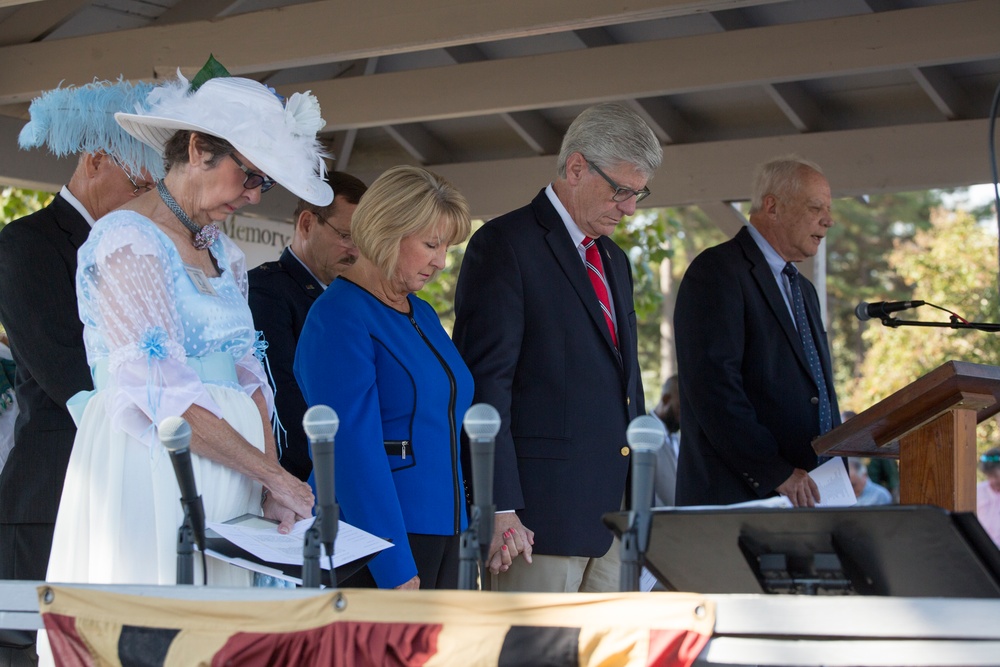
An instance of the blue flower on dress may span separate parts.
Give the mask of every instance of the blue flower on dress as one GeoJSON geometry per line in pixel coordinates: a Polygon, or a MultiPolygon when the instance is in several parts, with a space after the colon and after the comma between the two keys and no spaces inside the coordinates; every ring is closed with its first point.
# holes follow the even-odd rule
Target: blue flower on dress
{"type": "Polygon", "coordinates": [[[157,326],[148,329],[142,334],[138,343],[139,349],[146,355],[148,359],[165,360],[168,356],[167,344],[169,341],[169,335],[163,327],[157,326]]]}
{"type": "Polygon", "coordinates": [[[263,363],[266,356],[266,351],[269,345],[269,344],[264,338],[264,331],[255,330],[256,338],[253,344],[255,357],[262,363],[263,363]]]}

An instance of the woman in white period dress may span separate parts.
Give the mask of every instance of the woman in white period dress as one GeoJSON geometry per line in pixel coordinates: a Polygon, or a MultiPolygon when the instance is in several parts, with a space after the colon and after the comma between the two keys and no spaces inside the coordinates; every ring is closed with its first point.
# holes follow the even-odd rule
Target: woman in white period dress
{"type": "MultiPolygon", "coordinates": [[[[262,352],[247,303],[247,279],[244,254],[215,225],[245,205],[254,204],[275,182],[317,205],[328,205],[334,195],[322,179],[321,153],[315,135],[323,125],[314,97],[295,95],[286,103],[258,82],[231,77],[210,79],[194,91],[180,75],[177,81],[152,91],[144,110],[115,116],[122,128],[163,153],[168,173],[158,187],[99,220],[79,254],[77,289],[88,359],[94,373],[95,391],[70,401],[79,424],[60,505],[47,580],[57,582],[175,584],[177,534],[184,515],[170,458],[158,439],[157,426],[166,416],[183,416],[192,428],[191,451],[196,480],[208,521],[223,521],[250,512],[280,520],[280,532],[287,532],[295,520],[310,516],[314,499],[308,486],[280,468],[270,421],[274,401],[259,356],[262,352]]],[[[208,584],[250,585],[249,572],[208,558],[208,584]]],[[[196,582],[201,580],[200,565],[196,560],[196,582]]]]}

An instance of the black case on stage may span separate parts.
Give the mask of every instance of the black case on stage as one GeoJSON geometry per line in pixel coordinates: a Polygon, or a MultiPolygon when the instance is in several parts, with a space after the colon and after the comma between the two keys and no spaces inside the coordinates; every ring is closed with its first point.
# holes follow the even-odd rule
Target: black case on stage
{"type": "MultiPolygon", "coordinates": [[[[1000,598],[1000,552],[972,513],[952,513],[934,506],[891,506],[869,507],[768,509],[750,508],[720,509],[653,509],[650,538],[644,564],[668,590],[715,594],[753,594],[876,595],[914,597],[1000,598]]],[[[604,523],[618,535],[628,528],[629,512],[606,513],[604,523]]]]}

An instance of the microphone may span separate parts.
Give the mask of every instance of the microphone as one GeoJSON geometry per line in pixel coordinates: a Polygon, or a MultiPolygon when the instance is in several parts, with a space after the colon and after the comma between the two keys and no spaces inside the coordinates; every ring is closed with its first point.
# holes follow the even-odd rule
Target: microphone
{"type": "Polygon", "coordinates": [[[640,555],[646,551],[650,529],[650,510],[653,501],[655,464],[655,453],[665,443],[666,431],[662,423],[657,417],[650,415],[641,415],[632,420],[626,431],[626,439],[631,450],[632,464],[632,511],[636,513],[638,526],[638,548],[640,555]]]}
{"type": "Polygon", "coordinates": [[[168,450],[174,469],[180,491],[180,501],[190,522],[196,544],[199,550],[205,552],[205,514],[202,498],[197,492],[195,478],[191,460],[190,443],[192,432],[188,422],[180,416],[170,416],[161,421],[158,428],[159,439],[164,447],[168,450]]]}
{"type": "Polygon", "coordinates": [[[339,418],[333,409],[325,405],[317,405],[308,409],[303,418],[303,428],[311,447],[317,493],[317,520],[320,530],[320,538],[328,557],[334,553],[334,545],[337,529],[337,516],[335,494],[335,486],[334,437],[339,427],[339,418]]]}
{"type": "Polygon", "coordinates": [[[463,425],[469,439],[473,480],[473,496],[475,505],[483,506],[492,504],[493,496],[493,477],[495,438],[500,429],[501,419],[497,410],[491,405],[484,403],[477,403],[469,408],[465,415],[463,425]]]}
{"type": "Polygon", "coordinates": [[[911,301],[887,302],[868,303],[864,302],[859,303],[855,310],[855,315],[859,320],[864,321],[877,317],[881,319],[886,318],[892,313],[918,307],[926,304],[924,301],[916,300],[911,301]]]}
{"type": "Polygon", "coordinates": [[[478,537],[483,563],[489,558],[489,549],[492,539],[494,514],[493,487],[495,439],[501,425],[501,417],[494,407],[485,403],[477,403],[469,408],[464,417],[463,425],[469,439],[473,489],[473,503],[479,511],[480,522],[477,528],[479,532],[478,537]]]}

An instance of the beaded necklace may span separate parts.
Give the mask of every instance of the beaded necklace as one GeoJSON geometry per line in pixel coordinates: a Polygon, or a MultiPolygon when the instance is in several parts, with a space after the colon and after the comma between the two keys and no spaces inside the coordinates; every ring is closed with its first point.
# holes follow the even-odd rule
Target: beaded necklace
{"type": "Polygon", "coordinates": [[[180,207],[167,189],[166,184],[162,180],[157,183],[157,191],[162,200],[184,226],[194,234],[192,242],[196,249],[203,250],[213,245],[220,233],[218,226],[214,222],[200,228],[180,207]]]}

